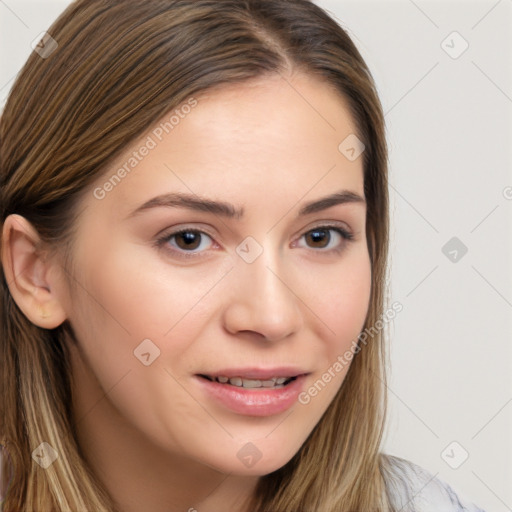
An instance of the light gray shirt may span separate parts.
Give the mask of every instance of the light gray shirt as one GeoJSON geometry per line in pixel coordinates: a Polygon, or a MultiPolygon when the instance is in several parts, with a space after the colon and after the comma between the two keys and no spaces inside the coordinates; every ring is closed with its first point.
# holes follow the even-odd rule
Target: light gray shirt
{"type": "Polygon", "coordinates": [[[387,455],[392,465],[392,474],[388,475],[386,479],[389,496],[396,510],[403,512],[486,512],[469,501],[465,496],[454,491],[451,486],[423,468],[407,460],[398,457],[387,455]]]}

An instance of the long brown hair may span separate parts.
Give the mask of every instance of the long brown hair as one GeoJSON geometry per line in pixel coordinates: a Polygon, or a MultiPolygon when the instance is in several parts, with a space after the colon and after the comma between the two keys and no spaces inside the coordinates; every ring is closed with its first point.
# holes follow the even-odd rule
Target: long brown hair
{"type": "MultiPolygon", "coordinates": [[[[34,51],[16,80],[0,120],[1,221],[14,212],[28,219],[48,247],[69,249],[80,196],[125,146],[164,115],[201,91],[298,69],[327,83],[346,99],[364,145],[364,186],[367,203],[367,239],[372,265],[372,290],[365,328],[373,327],[383,313],[388,237],[387,151],[382,109],[370,71],[349,36],[326,12],[308,0],[77,0],[71,4],[48,31],[58,46],[44,58],[34,51]]],[[[105,487],[88,466],[78,444],[71,416],[70,366],[65,340],[73,334],[67,321],[53,331],[39,328],[27,319],[12,298],[2,268],[0,316],[0,442],[6,447],[13,473],[2,511],[117,511],[105,487]],[[43,439],[59,452],[59,458],[45,471],[30,456],[43,439]]],[[[380,451],[385,417],[385,349],[381,330],[356,354],[336,397],[299,451],[284,467],[260,478],[250,511],[258,512],[383,512],[391,510],[383,477],[390,462],[380,451]]]]}

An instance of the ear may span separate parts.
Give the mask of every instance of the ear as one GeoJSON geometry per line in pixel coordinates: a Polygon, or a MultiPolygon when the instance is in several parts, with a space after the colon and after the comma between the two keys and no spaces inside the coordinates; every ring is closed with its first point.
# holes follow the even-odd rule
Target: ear
{"type": "Polygon", "coordinates": [[[20,309],[33,324],[46,329],[53,329],[63,323],[67,316],[57,295],[58,290],[61,283],[61,274],[59,264],[46,259],[44,252],[39,249],[41,241],[37,232],[25,218],[16,214],[11,214],[5,219],[2,232],[1,256],[2,266],[11,295],[20,309]]]}

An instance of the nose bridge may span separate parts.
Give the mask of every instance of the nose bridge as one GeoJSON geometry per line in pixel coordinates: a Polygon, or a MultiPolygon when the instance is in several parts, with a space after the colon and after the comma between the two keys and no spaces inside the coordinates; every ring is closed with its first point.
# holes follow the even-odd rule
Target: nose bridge
{"type": "Polygon", "coordinates": [[[247,254],[258,249],[252,241],[248,241],[248,245],[244,247],[244,242],[238,246],[247,251],[240,253],[236,265],[234,276],[237,281],[232,291],[231,302],[227,307],[230,311],[228,328],[232,331],[254,331],[260,333],[268,339],[280,339],[299,329],[302,324],[302,318],[297,296],[292,292],[293,284],[288,284],[291,273],[281,271],[284,267],[279,250],[274,248],[267,237],[265,246],[260,245],[258,254],[252,253],[252,258],[246,258],[247,254]]]}
{"type": "Polygon", "coordinates": [[[288,291],[279,276],[279,270],[280,266],[276,257],[271,254],[271,250],[267,249],[257,260],[250,264],[246,264],[245,268],[242,270],[243,278],[254,292],[248,295],[253,296],[256,302],[262,305],[266,304],[273,307],[283,306],[292,300],[294,296],[290,296],[288,291]]]}

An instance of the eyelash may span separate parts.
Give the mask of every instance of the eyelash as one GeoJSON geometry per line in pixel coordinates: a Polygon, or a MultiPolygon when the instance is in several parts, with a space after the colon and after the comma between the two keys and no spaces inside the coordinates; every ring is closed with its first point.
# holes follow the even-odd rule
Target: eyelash
{"type": "MultiPolygon", "coordinates": [[[[351,242],[354,238],[353,234],[337,225],[327,224],[329,225],[319,225],[303,233],[299,239],[312,232],[317,231],[335,231],[341,236],[344,242],[351,242]]],[[[184,228],[164,235],[158,238],[155,242],[155,246],[162,248],[166,244],[174,237],[182,233],[198,233],[202,235],[206,235],[213,240],[213,236],[206,232],[195,228],[184,228]]],[[[181,258],[194,258],[201,257],[202,253],[200,252],[184,251],[180,249],[173,248],[168,250],[181,258]]],[[[334,253],[338,254],[342,252],[345,244],[343,242],[340,247],[328,250],[322,249],[315,250],[315,248],[309,248],[316,252],[334,253]]]]}

